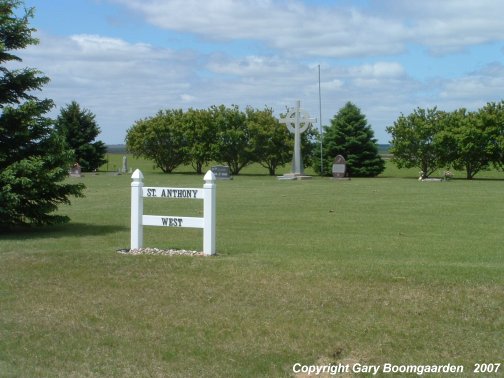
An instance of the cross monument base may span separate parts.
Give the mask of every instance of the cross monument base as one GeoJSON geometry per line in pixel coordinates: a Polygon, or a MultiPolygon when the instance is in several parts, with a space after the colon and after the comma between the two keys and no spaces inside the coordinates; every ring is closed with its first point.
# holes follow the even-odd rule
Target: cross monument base
{"type": "Polygon", "coordinates": [[[302,174],[291,173],[287,173],[282,176],[278,176],[276,177],[280,180],[305,180],[310,179],[313,177],[302,174]]]}

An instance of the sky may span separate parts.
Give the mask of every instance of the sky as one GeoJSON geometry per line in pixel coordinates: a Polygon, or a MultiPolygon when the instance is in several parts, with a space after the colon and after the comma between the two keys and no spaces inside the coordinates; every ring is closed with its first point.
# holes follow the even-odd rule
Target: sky
{"type": "Polygon", "coordinates": [[[314,127],[327,124],[349,100],[359,108],[371,126],[379,143],[389,143],[390,137],[385,130],[402,114],[407,115],[418,107],[450,111],[460,108],[476,110],[488,103],[504,100],[504,0],[492,0],[233,0],[24,0],[25,7],[35,7],[35,16],[30,22],[40,43],[15,53],[22,59],[22,66],[36,68],[52,79],[37,97],[54,99],[56,106],[49,115],[55,118],[63,107],[74,101],[94,114],[101,132],[98,138],[108,144],[123,144],[128,129],[138,120],[152,116],[162,109],[208,108],[213,105],[238,105],[243,111],[247,105],[260,109],[270,106],[278,117],[299,100],[303,109],[318,120],[314,127]]]}

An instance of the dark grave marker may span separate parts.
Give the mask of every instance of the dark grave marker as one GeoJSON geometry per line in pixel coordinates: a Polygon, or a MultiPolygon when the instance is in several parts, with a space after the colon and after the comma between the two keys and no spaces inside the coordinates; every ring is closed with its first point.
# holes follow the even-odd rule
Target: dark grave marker
{"type": "Polygon", "coordinates": [[[211,170],[217,179],[231,179],[232,181],[232,177],[230,173],[230,170],[228,166],[214,166],[210,168],[212,169],[211,170]]]}

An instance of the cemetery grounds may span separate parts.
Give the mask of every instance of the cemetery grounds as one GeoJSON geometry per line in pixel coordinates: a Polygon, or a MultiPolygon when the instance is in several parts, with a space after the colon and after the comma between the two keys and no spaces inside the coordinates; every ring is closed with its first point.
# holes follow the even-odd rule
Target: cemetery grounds
{"type": "MultiPolygon", "coordinates": [[[[85,197],[59,209],[73,220],[65,225],[0,234],[0,377],[150,376],[157,377],[293,377],[293,365],[363,364],[430,365],[464,365],[464,373],[456,376],[478,376],[473,371],[476,363],[504,363],[504,178],[502,173],[486,172],[469,181],[456,172],[454,181],[439,183],[418,183],[416,170],[396,170],[389,162],[386,172],[378,178],[336,182],[319,176],[307,181],[281,181],[266,175],[264,169],[253,165],[233,180],[217,181],[217,256],[128,256],[115,252],[130,245],[130,176],[104,172],[73,179],[86,183],[85,197]]],[[[202,250],[202,230],[145,227],[144,246],[202,250]]],[[[203,187],[203,177],[183,168],[169,176],[152,169],[152,163],[130,157],[129,166],[143,170],[146,186],[203,187]]],[[[202,201],[145,199],[145,213],[164,215],[202,216],[202,201]]],[[[111,156],[119,167],[121,155],[111,156]]],[[[501,372],[479,376],[500,376],[501,372]]]]}

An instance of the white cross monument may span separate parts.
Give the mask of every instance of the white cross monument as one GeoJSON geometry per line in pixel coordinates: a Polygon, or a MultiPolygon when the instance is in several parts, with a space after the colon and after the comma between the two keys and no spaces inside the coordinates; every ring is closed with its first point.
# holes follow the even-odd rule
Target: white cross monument
{"type": "Polygon", "coordinates": [[[301,140],[300,135],[309,128],[309,127],[313,122],[317,122],[317,118],[310,118],[308,113],[300,108],[300,101],[297,99],[295,108],[290,110],[285,117],[280,119],[279,122],[285,124],[290,132],[294,133],[295,140],[292,167],[292,172],[281,177],[281,179],[297,179],[310,178],[310,176],[304,176],[304,170],[301,153],[301,140]]]}

